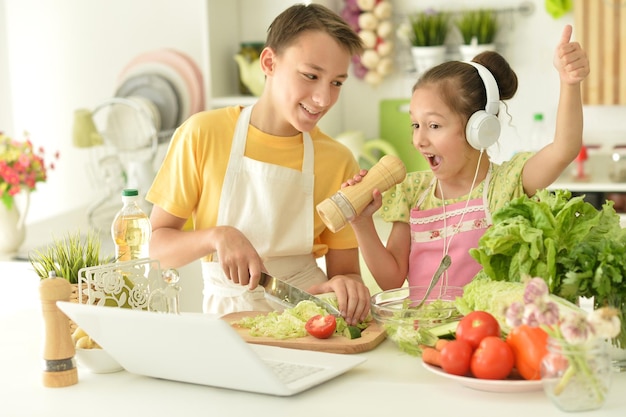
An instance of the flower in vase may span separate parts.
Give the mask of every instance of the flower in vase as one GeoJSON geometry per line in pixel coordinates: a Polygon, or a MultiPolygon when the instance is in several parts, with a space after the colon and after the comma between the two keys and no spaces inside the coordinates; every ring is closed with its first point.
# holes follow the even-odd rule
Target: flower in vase
{"type": "Polygon", "coordinates": [[[554,388],[554,395],[559,395],[578,374],[583,375],[591,380],[591,384],[594,388],[594,394],[599,400],[604,401],[605,392],[602,384],[592,371],[591,366],[586,359],[588,352],[601,340],[616,338],[622,329],[618,310],[611,307],[602,307],[588,314],[580,309],[560,309],[550,297],[549,289],[544,279],[536,277],[528,280],[526,284],[523,301],[513,303],[506,309],[506,323],[513,328],[523,325],[542,328],[559,347],[565,359],[565,371],[554,388]]]}
{"type": "MultiPolygon", "coordinates": [[[[13,206],[15,195],[22,191],[35,191],[37,182],[45,182],[47,178],[47,171],[55,168],[53,162],[46,165],[44,158],[45,152],[42,147],[35,149],[27,134],[24,141],[18,141],[14,140],[0,132],[0,199],[5,206],[9,209],[13,206]]],[[[60,153],[56,152],[53,159],[58,159],[60,153]]]]}

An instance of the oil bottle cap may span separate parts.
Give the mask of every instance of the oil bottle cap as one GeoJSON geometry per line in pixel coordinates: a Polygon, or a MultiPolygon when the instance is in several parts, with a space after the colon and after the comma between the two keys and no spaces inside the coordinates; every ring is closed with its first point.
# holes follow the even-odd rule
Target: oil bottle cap
{"type": "Polygon", "coordinates": [[[122,192],[122,196],[125,197],[129,197],[138,196],[138,190],[134,189],[124,189],[122,192]]]}

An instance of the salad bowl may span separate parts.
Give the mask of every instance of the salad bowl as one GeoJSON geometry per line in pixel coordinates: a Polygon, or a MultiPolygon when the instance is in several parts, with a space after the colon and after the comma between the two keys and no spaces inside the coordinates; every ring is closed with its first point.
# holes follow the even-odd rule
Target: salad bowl
{"type": "Polygon", "coordinates": [[[456,323],[461,319],[462,315],[455,306],[455,301],[463,295],[463,288],[451,286],[438,286],[433,289],[420,307],[415,307],[423,300],[427,290],[427,286],[409,286],[380,292],[371,297],[371,315],[386,331],[389,338],[404,352],[417,356],[421,351],[420,345],[429,344],[429,338],[444,336],[446,332],[454,332],[456,323]],[[435,333],[435,328],[441,330],[435,333]]]}

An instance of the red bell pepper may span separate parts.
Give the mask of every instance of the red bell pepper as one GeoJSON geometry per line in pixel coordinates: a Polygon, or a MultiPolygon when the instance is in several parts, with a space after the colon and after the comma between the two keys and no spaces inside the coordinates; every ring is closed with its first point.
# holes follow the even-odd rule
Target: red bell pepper
{"type": "Polygon", "coordinates": [[[522,325],[512,329],[507,336],[506,341],[513,350],[515,358],[515,367],[521,376],[527,380],[540,380],[540,374],[541,362],[543,358],[547,353],[547,344],[548,334],[542,329],[538,327],[531,327],[527,325],[522,325]]]}

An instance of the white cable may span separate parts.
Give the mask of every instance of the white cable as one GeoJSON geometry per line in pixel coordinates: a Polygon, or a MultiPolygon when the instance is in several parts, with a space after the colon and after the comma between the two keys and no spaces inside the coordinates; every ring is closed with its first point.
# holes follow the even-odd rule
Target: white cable
{"type": "MultiPolygon", "coordinates": [[[[477,165],[465,206],[462,212],[461,217],[449,240],[447,240],[446,202],[441,184],[439,180],[437,180],[443,205],[443,253],[442,258],[448,255],[449,248],[453,238],[457,234],[462,223],[471,199],[471,194],[474,188],[477,178],[484,149],[481,149],[477,165]]],[[[440,295],[442,288],[448,284],[448,273],[447,269],[444,273],[444,283],[439,287],[440,295]]]]}

